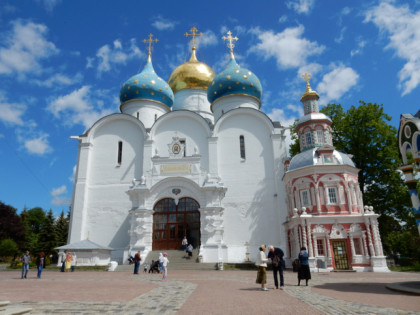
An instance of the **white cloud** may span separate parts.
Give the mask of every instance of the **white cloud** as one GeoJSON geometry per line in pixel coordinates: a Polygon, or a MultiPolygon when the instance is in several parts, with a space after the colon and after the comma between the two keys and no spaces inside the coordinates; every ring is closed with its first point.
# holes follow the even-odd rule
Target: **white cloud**
{"type": "Polygon", "coordinates": [[[283,15],[279,18],[278,22],[281,23],[285,23],[288,19],[289,18],[285,15],[283,15]]]}
{"type": "Polygon", "coordinates": [[[353,49],[350,53],[351,57],[355,56],[353,55],[361,54],[363,52],[363,48],[366,46],[367,42],[365,40],[359,39],[357,43],[357,48],[353,49]]]}
{"type": "Polygon", "coordinates": [[[67,187],[64,185],[61,186],[52,190],[51,193],[50,193],[53,198],[51,202],[51,204],[59,206],[65,206],[70,205],[71,201],[69,196],[60,196],[63,194],[67,193],[67,187]]]}
{"type": "MultiPolygon", "coordinates": [[[[63,115],[63,121],[67,124],[73,125],[74,124],[81,124],[87,128],[89,127],[100,118],[104,116],[112,113],[112,111],[108,109],[95,110],[91,97],[90,86],[83,86],[83,87],[68,94],[57,98],[55,100],[51,101],[47,108],[56,118],[61,118],[63,115]]],[[[101,105],[99,99],[95,105],[101,105]]]]}
{"type": "Polygon", "coordinates": [[[346,27],[342,27],[340,31],[340,33],[339,37],[334,38],[334,40],[336,43],[340,43],[342,42],[344,38],[344,34],[346,30],[346,27]]]}
{"type": "Polygon", "coordinates": [[[340,99],[342,95],[349,91],[351,88],[357,84],[359,78],[359,74],[351,68],[340,64],[340,65],[334,67],[334,69],[328,73],[324,75],[322,80],[317,86],[316,90],[320,94],[322,103],[325,104],[329,103],[332,100],[336,100],[340,99]]]}
{"type": "Polygon", "coordinates": [[[171,30],[175,28],[176,22],[170,20],[163,17],[159,15],[160,16],[158,16],[154,18],[155,20],[152,24],[152,26],[161,31],[164,30],[171,30]]]}
{"type": "Polygon", "coordinates": [[[23,125],[22,117],[26,110],[26,106],[22,104],[14,103],[10,103],[0,94],[0,121],[4,121],[3,122],[8,124],[23,125]]]}
{"type": "Polygon", "coordinates": [[[48,87],[57,86],[66,86],[71,85],[82,82],[83,75],[80,73],[78,73],[72,77],[69,76],[61,73],[57,73],[45,80],[32,80],[32,83],[36,84],[40,86],[48,87]]]}
{"type": "Polygon", "coordinates": [[[250,49],[250,52],[258,53],[266,59],[273,57],[276,59],[278,67],[283,69],[299,67],[305,64],[308,57],[322,53],[325,48],[324,46],[308,40],[302,37],[305,28],[301,24],[300,26],[286,29],[280,33],[275,33],[272,31],[262,31],[257,28],[250,31],[257,35],[260,41],[256,46],[250,49]]]}
{"type": "Polygon", "coordinates": [[[403,5],[399,7],[395,6],[391,3],[383,2],[367,11],[365,17],[365,22],[371,22],[375,24],[383,34],[389,34],[389,42],[385,49],[391,49],[395,51],[397,56],[405,60],[405,64],[399,73],[399,88],[403,90],[402,95],[408,94],[420,84],[420,11],[415,12],[411,12],[408,5],[403,5]]]}
{"type": "Polygon", "coordinates": [[[22,75],[25,73],[30,72],[33,74],[41,71],[40,61],[50,56],[58,53],[58,50],[53,43],[48,41],[45,37],[49,29],[43,24],[37,24],[30,22],[24,22],[20,20],[12,22],[13,30],[6,35],[4,40],[0,44],[0,74],[11,74],[16,73],[22,75]]]}
{"type": "Polygon", "coordinates": [[[55,7],[56,6],[62,2],[62,0],[36,0],[37,2],[41,2],[44,6],[47,12],[52,12],[55,7]]]}
{"type": "Polygon", "coordinates": [[[24,141],[24,146],[27,150],[29,153],[41,155],[48,153],[52,151],[52,149],[49,145],[47,137],[49,137],[46,135],[42,135],[42,136],[28,140],[24,141]]]}
{"type": "Polygon", "coordinates": [[[129,49],[123,47],[123,45],[120,40],[115,40],[112,45],[105,45],[99,48],[96,54],[96,58],[88,57],[86,67],[89,68],[94,67],[95,63],[97,67],[97,71],[99,75],[104,72],[118,69],[116,67],[120,65],[124,65],[130,60],[135,58],[139,58],[144,55],[136,45],[136,41],[133,37],[130,41],[129,49]]]}
{"type": "Polygon", "coordinates": [[[313,8],[314,4],[314,0],[292,0],[294,1],[290,1],[286,2],[286,6],[290,9],[292,9],[298,13],[301,14],[308,14],[311,9],[313,8]]]}
{"type": "Polygon", "coordinates": [[[209,46],[217,44],[218,41],[216,35],[210,30],[209,30],[205,32],[204,31],[202,36],[196,38],[197,46],[202,47],[209,46]]]}

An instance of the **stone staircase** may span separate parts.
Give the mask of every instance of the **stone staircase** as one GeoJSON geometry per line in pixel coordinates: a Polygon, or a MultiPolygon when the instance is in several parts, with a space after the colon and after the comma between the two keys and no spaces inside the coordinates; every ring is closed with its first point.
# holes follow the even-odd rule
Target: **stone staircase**
{"type": "Polygon", "coordinates": [[[0,314],[7,315],[14,315],[27,314],[31,312],[32,310],[33,309],[25,307],[17,306],[12,304],[11,305],[9,301],[0,301],[0,314]]]}
{"type": "MultiPolygon", "coordinates": [[[[166,252],[168,255],[169,264],[168,267],[169,270],[216,270],[217,264],[215,263],[199,263],[197,258],[199,250],[198,249],[194,249],[192,258],[190,259],[187,258],[188,256],[186,252],[181,250],[163,250],[151,251],[146,257],[142,257],[140,272],[143,272],[143,266],[144,262],[148,263],[150,268],[152,260],[157,260],[160,252],[166,252]]],[[[119,265],[115,271],[130,271],[134,269],[134,265],[119,265]]]]}

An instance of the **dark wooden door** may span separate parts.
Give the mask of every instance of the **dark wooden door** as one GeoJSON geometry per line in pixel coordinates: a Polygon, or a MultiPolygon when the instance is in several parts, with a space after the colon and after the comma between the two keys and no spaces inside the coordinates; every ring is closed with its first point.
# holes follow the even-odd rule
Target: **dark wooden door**
{"type": "Polygon", "coordinates": [[[335,268],[339,270],[348,270],[349,268],[347,253],[346,248],[346,244],[344,240],[339,240],[335,241],[332,241],[333,250],[334,256],[335,268]]]}
{"type": "Polygon", "coordinates": [[[174,200],[169,198],[158,201],[154,209],[153,222],[153,250],[168,249],[180,249],[183,237],[186,236],[189,243],[195,248],[199,245],[200,237],[200,221],[199,204],[194,199],[188,198],[183,198],[179,200],[178,205],[176,205],[174,200]]]}

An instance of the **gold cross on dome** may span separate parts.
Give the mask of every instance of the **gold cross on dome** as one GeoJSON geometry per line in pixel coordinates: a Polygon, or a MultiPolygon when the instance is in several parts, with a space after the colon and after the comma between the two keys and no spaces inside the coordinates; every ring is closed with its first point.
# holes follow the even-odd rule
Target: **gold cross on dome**
{"type": "Polygon", "coordinates": [[[146,44],[148,44],[148,54],[151,55],[151,51],[153,50],[152,43],[157,43],[158,41],[158,39],[152,39],[153,36],[150,32],[149,37],[149,39],[145,39],[142,41],[146,44]]]}
{"type": "Polygon", "coordinates": [[[238,37],[232,37],[232,33],[233,32],[229,31],[227,32],[228,36],[223,36],[222,39],[228,41],[227,46],[230,50],[231,54],[233,52],[233,48],[236,46],[233,44],[233,41],[237,41],[238,39],[238,37]]]}
{"type": "Polygon", "coordinates": [[[192,48],[195,49],[195,37],[197,36],[201,36],[204,34],[202,33],[197,33],[198,31],[196,27],[194,25],[190,30],[191,33],[186,32],[185,35],[186,37],[191,36],[192,36],[192,48]]]}
{"type": "Polygon", "coordinates": [[[306,89],[307,91],[310,90],[310,86],[309,81],[311,77],[311,74],[307,72],[306,71],[303,75],[302,73],[302,76],[306,82],[306,89]]]}

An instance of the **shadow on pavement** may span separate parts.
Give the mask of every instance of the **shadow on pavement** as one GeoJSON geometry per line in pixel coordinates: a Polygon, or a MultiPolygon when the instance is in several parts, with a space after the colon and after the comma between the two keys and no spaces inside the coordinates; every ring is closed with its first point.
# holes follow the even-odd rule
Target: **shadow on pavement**
{"type": "Polygon", "coordinates": [[[386,287],[390,283],[367,283],[369,282],[363,283],[349,283],[344,282],[340,283],[327,283],[320,285],[314,285],[313,288],[324,290],[327,290],[343,292],[353,292],[371,294],[379,294],[400,295],[411,295],[410,293],[394,291],[389,289],[386,287]]]}

